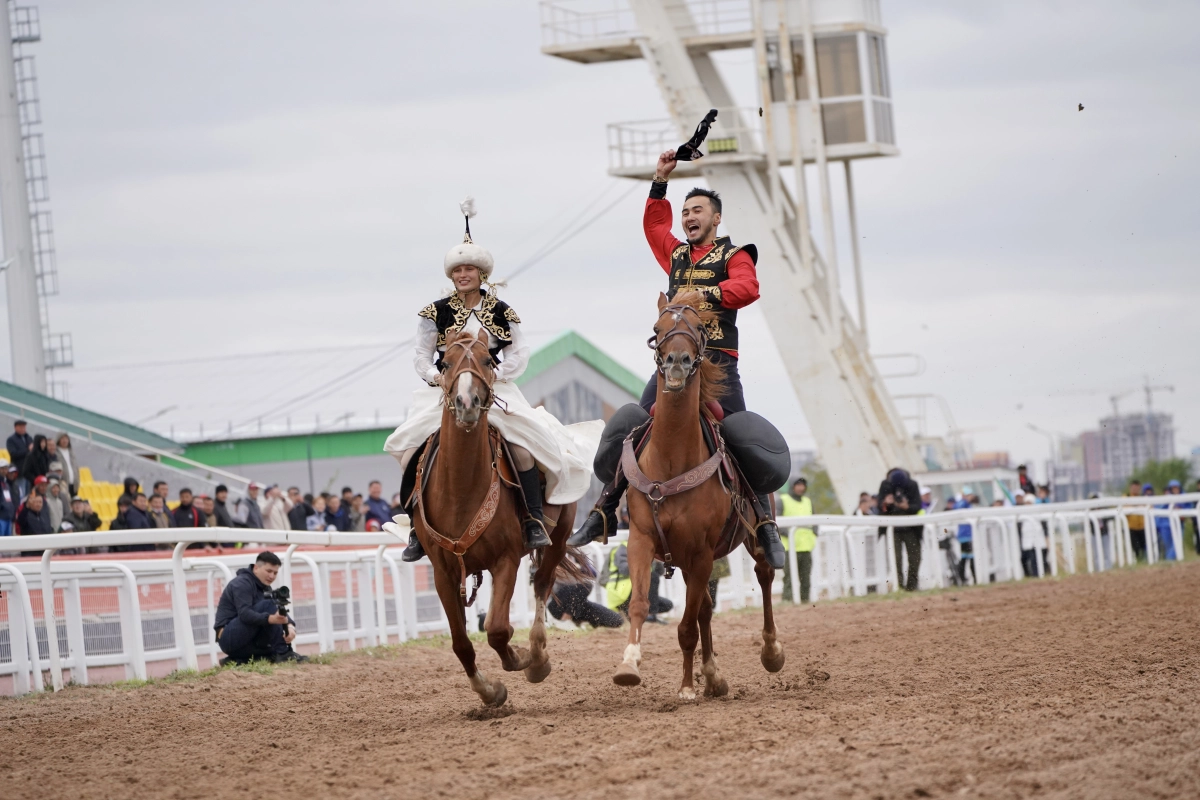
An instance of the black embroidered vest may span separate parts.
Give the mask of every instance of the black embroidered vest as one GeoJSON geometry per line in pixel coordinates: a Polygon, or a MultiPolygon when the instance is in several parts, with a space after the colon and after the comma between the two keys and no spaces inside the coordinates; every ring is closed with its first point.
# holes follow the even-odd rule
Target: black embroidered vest
{"type": "Polygon", "coordinates": [[[722,307],[720,283],[728,279],[728,262],[738,251],[745,251],[757,264],[757,250],[755,245],[733,246],[728,236],[715,239],[714,247],[694,265],[691,260],[690,244],[683,243],[672,252],[667,296],[672,299],[678,292],[696,289],[703,289],[707,300],[701,304],[701,310],[715,310],[718,317],[708,324],[709,346],[716,349],[736,351],[738,347],[737,310],[722,307]]]}
{"type": "MultiPolygon", "coordinates": [[[[494,361],[499,361],[498,355],[512,340],[511,323],[521,324],[515,311],[503,301],[489,293],[484,293],[480,308],[474,313],[481,324],[499,343],[489,350],[494,361]]],[[[440,370],[442,363],[441,351],[445,348],[447,334],[462,330],[472,313],[472,309],[466,308],[456,292],[447,297],[440,299],[422,309],[418,316],[434,321],[437,327],[438,335],[436,346],[440,350],[436,365],[440,370]]]]}

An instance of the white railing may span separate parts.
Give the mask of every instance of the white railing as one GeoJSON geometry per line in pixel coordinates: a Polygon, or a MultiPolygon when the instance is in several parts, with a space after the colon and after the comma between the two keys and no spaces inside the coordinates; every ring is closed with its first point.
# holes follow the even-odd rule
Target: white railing
{"type": "MultiPolygon", "coordinates": [[[[407,565],[397,558],[402,542],[388,533],[337,533],[207,528],[57,534],[0,538],[0,559],[18,557],[22,551],[40,553],[42,558],[0,561],[0,681],[9,681],[13,693],[43,690],[46,671],[55,690],[64,686],[64,672],[75,683],[146,677],[214,665],[220,654],[212,631],[216,603],[235,570],[251,564],[255,550],[216,554],[186,549],[188,544],[253,537],[259,545],[279,549],[284,564],[278,584],[291,587],[298,647],[321,652],[399,642],[449,629],[426,561],[407,565]],[[61,555],[64,550],[146,544],[171,546],[171,550],[113,558],[61,555]]],[[[944,587],[950,583],[949,563],[938,543],[949,536],[955,554],[954,534],[960,524],[971,526],[977,581],[1022,580],[1018,524],[1046,524],[1049,573],[1076,572],[1076,542],[1082,540],[1088,573],[1135,563],[1128,515],[1145,516],[1146,558],[1152,563],[1165,557],[1156,522],[1165,519],[1175,559],[1184,558],[1183,519],[1197,519],[1197,509],[1176,506],[1200,501],[1198,493],[1150,498],[1118,498],[1006,508],[984,507],[912,517],[813,516],[780,518],[780,528],[819,527],[812,582],[813,600],[898,590],[894,528],[923,526],[920,588],[944,587]],[[1101,535],[1101,522],[1107,522],[1108,536],[1101,535]]],[[[750,556],[739,548],[729,555],[731,575],[719,583],[718,610],[763,604],[750,556]]],[[[532,625],[534,608],[526,559],[522,563],[512,604],[512,624],[520,629],[532,625]]],[[[679,573],[672,580],[660,580],[660,593],[681,608],[687,590],[679,573]]],[[[611,550],[626,539],[624,532],[604,546],[593,544],[585,549],[599,574],[611,550]]],[[[486,574],[475,613],[486,613],[490,584],[486,574]]],[[[596,585],[592,598],[603,604],[604,588],[596,585]]],[[[799,602],[799,581],[792,581],[792,600],[799,602]]],[[[790,567],[795,575],[795,554],[789,550],[790,567]]]]}
{"type": "MultiPolygon", "coordinates": [[[[909,517],[824,515],[779,518],[779,528],[816,527],[819,533],[813,568],[813,596],[828,598],[898,590],[894,529],[901,527],[923,527],[920,588],[943,588],[950,584],[949,562],[939,544],[949,538],[949,552],[959,556],[956,534],[960,525],[970,526],[975,580],[981,583],[1002,580],[1022,579],[1019,524],[1045,525],[1047,559],[1035,559],[1039,577],[1048,566],[1051,575],[1058,575],[1060,568],[1073,575],[1077,568],[1076,542],[1083,541],[1085,569],[1090,573],[1133,564],[1136,560],[1128,516],[1144,516],[1145,558],[1150,564],[1166,558],[1168,554],[1158,531],[1158,520],[1164,521],[1175,561],[1184,559],[1183,519],[1191,518],[1200,524],[1200,493],[1161,496],[1105,498],[1063,503],[1008,507],[981,507],[909,517]]],[[[789,551],[789,569],[796,570],[796,555],[789,551]]],[[[799,602],[799,583],[793,582],[793,600],[799,602]]]]}
{"type": "MultiPolygon", "coordinates": [[[[551,47],[618,39],[629,39],[642,35],[635,16],[626,0],[544,0],[540,3],[543,46],[551,47]]],[[[754,27],[750,0],[668,0],[662,4],[675,23],[680,35],[684,37],[729,35],[746,33],[754,27]]]]}

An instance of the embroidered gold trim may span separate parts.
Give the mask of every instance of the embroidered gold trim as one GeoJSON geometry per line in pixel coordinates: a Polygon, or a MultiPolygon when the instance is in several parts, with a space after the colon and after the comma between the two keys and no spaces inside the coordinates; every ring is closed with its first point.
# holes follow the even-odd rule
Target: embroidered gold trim
{"type": "Polygon", "coordinates": [[[709,280],[716,277],[716,271],[705,269],[697,269],[693,268],[686,271],[686,277],[689,283],[699,280],[709,280]]]}
{"type": "Polygon", "coordinates": [[[429,304],[418,312],[418,316],[436,322],[437,312],[434,304],[429,304]]]}
{"type": "Polygon", "coordinates": [[[512,323],[520,324],[522,322],[513,308],[509,307],[505,311],[504,315],[507,320],[512,323]]]}

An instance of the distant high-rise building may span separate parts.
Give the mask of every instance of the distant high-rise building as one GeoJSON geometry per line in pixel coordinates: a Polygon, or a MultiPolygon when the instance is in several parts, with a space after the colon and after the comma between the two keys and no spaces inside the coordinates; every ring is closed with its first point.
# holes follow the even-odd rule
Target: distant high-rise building
{"type": "Polygon", "coordinates": [[[1078,440],[1082,450],[1082,460],[1084,471],[1085,491],[1088,495],[1101,492],[1106,486],[1104,474],[1104,450],[1103,437],[1100,431],[1086,431],[1081,433],[1078,440]]]}
{"type": "Polygon", "coordinates": [[[1175,458],[1173,415],[1161,413],[1113,415],[1100,420],[1100,433],[1102,443],[1104,484],[1111,488],[1117,488],[1127,481],[1132,474],[1150,461],[1159,461],[1175,458]]]}

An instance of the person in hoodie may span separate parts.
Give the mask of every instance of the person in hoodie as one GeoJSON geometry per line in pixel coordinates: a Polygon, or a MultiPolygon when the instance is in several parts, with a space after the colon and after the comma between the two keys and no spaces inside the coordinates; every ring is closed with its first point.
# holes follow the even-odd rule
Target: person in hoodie
{"type": "Polygon", "coordinates": [[[281,563],[279,557],[267,550],[257,556],[253,566],[241,568],[223,591],[216,610],[214,623],[218,644],[227,657],[220,662],[222,666],[229,662],[244,664],[255,658],[266,659],[276,663],[288,661],[306,662],[308,658],[295,653],[291,646],[296,634],[294,620],[278,612],[278,606],[270,587],[277,578],[281,563]]]}
{"type": "Polygon", "coordinates": [[[47,441],[45,436],[38,434],[34,438],[29,452],[25,459],[21,469],[21,475],[32,485],[36,479],[47,474],[50,460],[47,453],[47,441]]]}
{"type": "MultiPolygon", "coordinates": [[[[878,494],[880,516],[915,516],[924,514],[919,484],[903,469],[895,468],[890,470],[880,486],[878,494]]],[[[893,532],[898,584],[908,591],[916,591],[919,583],[919,571],[922,555],[923,525],[894,527],[893,532]],[[901,574],[903,567],[902,553],[907,554],[908,564],[907,575],[901,574]]],[[[886,528],[880,528],[880,534],[886,534],[886,528]]]]}

